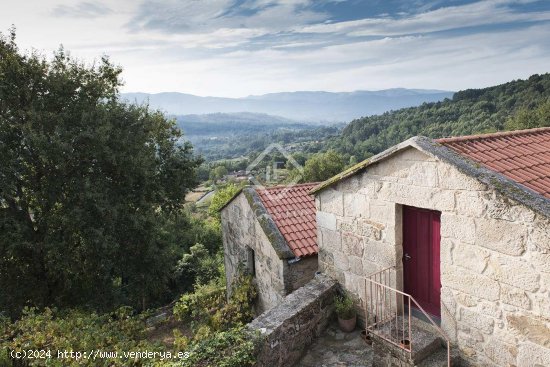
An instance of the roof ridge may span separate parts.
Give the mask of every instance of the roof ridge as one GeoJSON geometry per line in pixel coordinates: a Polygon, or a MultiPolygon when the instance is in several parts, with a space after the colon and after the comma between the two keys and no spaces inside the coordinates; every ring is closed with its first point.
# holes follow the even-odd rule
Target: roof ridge
{"type": "Polygon", "coordinates": [[[310,182],[306,183],[295,184],[283,185],[278,185],[269,187],[253,186],[253,187],[256,191],[260,191],[271,190],[287,188],[291,189],[296,187],[300,187],[313,185],[317,185],[320,183],[318,182],[310,182]]]}
{"type": "Polygon", "coordinates": [[[475,140],[479,140],[498,137],[511,136],[525,135],[542,132],[550,132],[550,127],[541,127],[539,128],[526,129],[520,130],[506,131],[502,131],[493,133],[481,134],[468,135],[464,136],[452,137],[436,139],[435,142],[442,144],[456,142],[460,141],[475,140]]]}

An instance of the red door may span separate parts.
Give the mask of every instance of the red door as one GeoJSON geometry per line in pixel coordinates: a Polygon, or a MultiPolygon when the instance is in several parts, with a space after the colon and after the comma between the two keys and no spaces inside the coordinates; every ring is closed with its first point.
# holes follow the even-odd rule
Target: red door
{"type": "Polygon", "coordinates": [[[440,274],[440,212],[407,206],[403,206],[403,254],[404,276],[404,291],[416,300],[424,310],[435,316],[440,317],[440,291],[441,287],[440,274]]]}

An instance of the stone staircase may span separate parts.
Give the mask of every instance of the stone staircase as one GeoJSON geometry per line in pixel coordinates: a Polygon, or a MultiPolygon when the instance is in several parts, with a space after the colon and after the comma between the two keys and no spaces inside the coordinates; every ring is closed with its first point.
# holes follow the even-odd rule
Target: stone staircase
{"type": "MultiPolygon", "coordinates": [[[[410,352],[395,344],[387,340],[400,340],[401,343],[404,338],[408,338],[409,334],[408,318],[399,316],[378,326],[372,333],[374,358],[373,356],[373,367],[448,367],[446,344],[431,324],[429,324],[415,317],[411,317],[410,352]]],[[[451,366],[459,366],[458,360],[451,352],[451,366]]]]}

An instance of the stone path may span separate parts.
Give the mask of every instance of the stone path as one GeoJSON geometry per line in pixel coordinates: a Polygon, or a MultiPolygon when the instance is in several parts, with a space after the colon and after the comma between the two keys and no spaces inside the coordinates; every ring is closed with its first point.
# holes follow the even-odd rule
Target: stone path
{"type": "Polygon", "coordinates": [[[296,365],[296,367],[371,367],[372,363],[372,347],[365,344],[360,335],[360,330],[358,329],[351,333],[342,333],[335,322],[330,324],[320,338],[315,341],[308,349],[307,353],[296,365]]]}

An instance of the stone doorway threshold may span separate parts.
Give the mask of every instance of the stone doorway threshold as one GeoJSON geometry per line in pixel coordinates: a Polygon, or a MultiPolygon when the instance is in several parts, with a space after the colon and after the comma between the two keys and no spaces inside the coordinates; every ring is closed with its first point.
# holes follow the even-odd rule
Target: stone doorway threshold
{"type": "Polygon", "coordinates": [[[295,366],[298,367],[371,367],[373,355],[372,347],[365,344],[361,337],[359,328],[350,333],[344,333],[340,331],[336,322],[331,322],[321,336],[309,347],[307,352],[295,366]]]}

